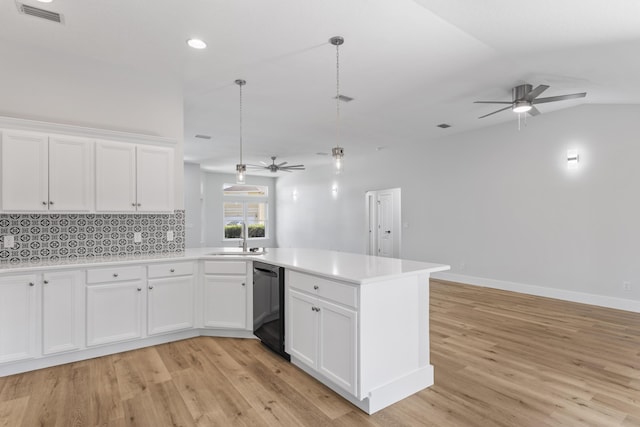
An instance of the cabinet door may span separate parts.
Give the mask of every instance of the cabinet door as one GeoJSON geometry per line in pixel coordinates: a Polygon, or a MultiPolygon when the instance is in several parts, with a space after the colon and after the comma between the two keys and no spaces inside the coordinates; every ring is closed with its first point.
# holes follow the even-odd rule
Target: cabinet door
{"type": "Polygon", "coordinates": [[[36,275],[26,275],[0,278],[0,363],[35,357],[36,345],[36,291],[35,287],[36,275]]]}
{"type": "Polygon", "coordinates": [[[96,190],[96,212],[124,212],[136,210],[136,157],[135,152],[136,148],[135,144],[130,144],[101,141],[96,141],[96,164],[95,168],[96,190]]]}
{"type": "Polygon", "coordinates": [[[318,336],[318,317],[315,308],[317,308],[317,298],[309,296],[293,290],[289,290],[287,304],[287,314],[288,318],[286,321],[287,328],[286,332],[288,348],[287,352],[312,368],[316,370],[317,364],[318,336]]]}
{"type": "Polygon", "coordinates": [[[194,280],[193,276],[181,276],[183,277],[153,279],[148,281],[148,334],[151,335],[184,329],[192,328],[194,323],[194,280]]]}
{"type": "Polygon", "coordinates": [[[174,201],[174,164],[173,149],[169,148],[148,146],[137,146],[136,166],[137,170],[137,205],[138,211],[173,211],[174,201]]]}
{"type": "Polygon", "coordinates": [[[82,271],[45,273],[43,279],[42,321],[43,325],[43,354],[49,354],[79,349],[83,346],[82,342],[84,329],[84,283],[82,271]]]}
{"type": "Polygon", "coordinates": [[[318,303],[319,329],[319,342],[318,371],[331,380],[351,393],[356,395],[357,333],[357,313],[350,309],[344,308],[321,299],[318,303]]]}
{"type": "Polygon", "coordinates": [[[205,276],[204,285],[203,311],[205,327],[244,329],[246,328],[246,309],[247,303],[246,280],[246,276],[205,276]]]}
{"type": "Polygon", "coordinates": [[[139,338],[142,336],[142,328],[143,296],[145,289],[141,281],[123,282],[100,285],[87,285],[87,345],[91,346],[139,338]]]}
{"type": "Polygon", "coordinates": [[[1,185],[2,211],[48,211],[48,136],[35,133],[3,131],[0,156],[1,160],[1,185]]]}
{"type": "Polygon", "coordinates": [[[93,153],[94,145],[93,140],[63,136],[50,136],[49,141],[49,211],[69,211],[80,212],[93,211],[93,182],[94,168],[93,153]]]}

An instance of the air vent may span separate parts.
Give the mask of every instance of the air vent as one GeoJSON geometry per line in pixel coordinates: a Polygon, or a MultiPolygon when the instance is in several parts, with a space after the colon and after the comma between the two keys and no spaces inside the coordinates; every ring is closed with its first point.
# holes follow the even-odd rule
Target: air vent
{"type": "Polygon", "coordinates": [[[42,9],[21,3],[17,3],[19,11],[23,14],[32,16],[54,22],[59,23],[63,23],[63,16],[58,13],[42,9]]]}
{"type": "Polygon", "coordinates": [[[195,135],[195,138],[210,140],[212,137],[209,135],[208,135],[199,134],[195,135]]]}
{"type": "Polygon", "coordinates": [[[354,100],[355,99],[347,96],[341,95],[338,96],[333,98],[335,99],[337,98],[339,100],[343,102],[350,102],[354,100]]]}
{"type": "Polygon", "coordinates": [[[438,124],[437,127],[444,129],[452,127],[451,126],[451,125],[444,123],[440,124],[438,124]]]}

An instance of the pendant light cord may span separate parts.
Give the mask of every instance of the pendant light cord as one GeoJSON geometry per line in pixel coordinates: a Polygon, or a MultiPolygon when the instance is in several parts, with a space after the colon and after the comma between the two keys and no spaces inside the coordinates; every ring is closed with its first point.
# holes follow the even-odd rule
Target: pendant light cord
{"type": "Polygon", "coordinates": [[[239,104],[240,106],[239,123],[240,133],[239,131],[240,137],[240,164],[243,164],[242,153],[242,140],[243,118],[243,114],[242,93],[242,88],[243,84],[239,84],[239,88],[240,100],[239,104]]]}
{"type": "Polygon", "coordinates": [[[340,93],[339,89],[340,85],[339,70],[340,72],[339,65],[339,44],[336,44],[336,147],[339,147],[339,132],[340,110],[340,93]]]}

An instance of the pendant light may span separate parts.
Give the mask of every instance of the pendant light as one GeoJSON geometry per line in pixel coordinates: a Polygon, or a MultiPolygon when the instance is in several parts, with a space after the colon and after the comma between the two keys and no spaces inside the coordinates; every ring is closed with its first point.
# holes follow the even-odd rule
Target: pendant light
{"type": "Polygon", "coordinates": [[[242,116],[242,87],[246,84],[246,80],[238,79],[234,81],[239,87],[239,104],[240,108],[239,113],[239,128],[240,162],[236,166],[236,184],[245,184],[246,168],[246,164],[243,163],[242,154],[242,116]]]}
{"type": "Polygon", "coordinates": [[[339,85],[340,81],[339,76],[339,46],[344,43],[344,38],[340,36],[335,36],[329,39],[329,42],[336,47],[336,123],[336,146],[332,148],[332,156],[334,160],[335,169],[338,173],[342,170],[344,153],[344,148],[339,145],[339,132],[340,110],[340,96],[339,85]]]}

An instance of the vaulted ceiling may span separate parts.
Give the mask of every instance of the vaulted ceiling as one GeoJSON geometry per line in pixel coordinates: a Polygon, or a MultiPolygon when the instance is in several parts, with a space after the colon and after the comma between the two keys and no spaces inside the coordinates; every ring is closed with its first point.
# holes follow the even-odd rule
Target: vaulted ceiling
{"type": "Polygon", "coordinates": [[[472,104],[479,99],[511,100],[510,88],[521,83],[550,85],[544,96],[586,91],[587,98],[542,105],[538,109],[544,114],[586,103],[640,104],[640,2],[634,0],[540,0],[536,1],[504,0],[286,0],[192,0],[188,1],[116,0],[57,0],[48,4],[24,0],[29,4],[64,14],[63,29],[18,14],[14,2],[0,4],[0,40],[75,56],[80,60],[87,57],[152,73],[165,73],[182,81],[184,94],[185,158],[217,171],[232,172],[238,160],[238,87],[232,82],[239,77],[248,80],[244,92],[244,156],[247,163],[267,162],[272,154],[291,163],[319,164],[330,160],[316,153],[328,153],[336,141],[335,116],[335,48],[327,42],[331,36],[342,35],[346,43],[340,48],[341,93],[355,100],[341,105],[340,144],[345,147],[346,158],[378,149],[410,150],[410,146],[435,137],[515,120],[515,115],[508,111],[481,120],[477,117],[493,110],[493,106],[472,104]],[[208,49],[192,50],[184,41],[193,36],[207,41],[208,49]],[[211,135],[211,140],[195,139],[196,134],[211,135]],[[453,126],[446,130],[435,127],[442,122],[453,126]]]}

